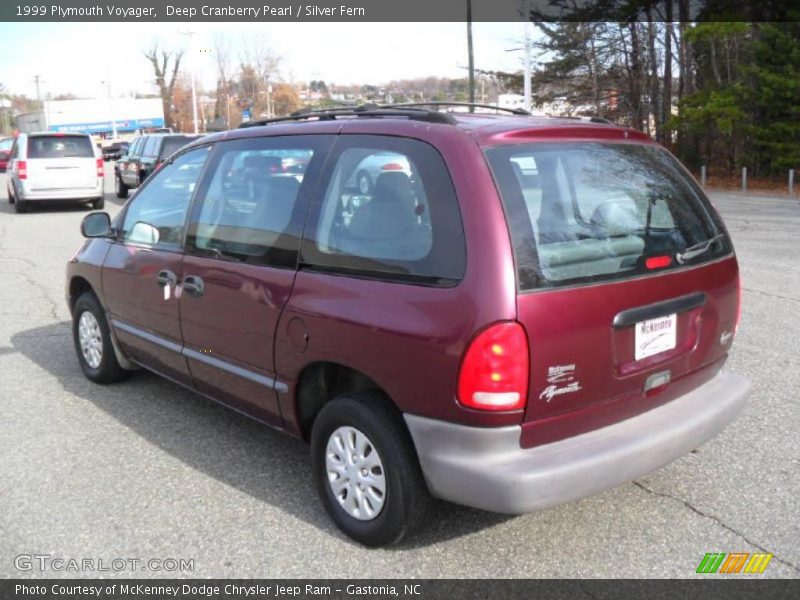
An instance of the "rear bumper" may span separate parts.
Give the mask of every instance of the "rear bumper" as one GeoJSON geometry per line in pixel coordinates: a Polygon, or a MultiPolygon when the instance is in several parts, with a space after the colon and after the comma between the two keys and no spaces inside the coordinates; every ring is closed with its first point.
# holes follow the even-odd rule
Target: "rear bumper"
{"type": "Polygon", "coordinates": [[[17,188],[20,193],[21,198],[25,201],[48,200],[76,200],[101,198],[103,195],[103,188],[101,182],[96,187],[65,188],[38,190],[31,190],[28,186],[24,185],[17,188]]]}
{"type": "Polygon", "coordinates": [[[647,474],[686,454],[716,435],[736,417],[743,407],[752,386],[745,378],[724,370],[704,385],[664,405],[616,424],[553,443],[526,449],[519,447],[521,427],[475,428],[406,414],[405,418],[414,441],[428,486],[433,495],[454,502],[486,510],[512,514],[531,512],[585,497],[647,474]]]}

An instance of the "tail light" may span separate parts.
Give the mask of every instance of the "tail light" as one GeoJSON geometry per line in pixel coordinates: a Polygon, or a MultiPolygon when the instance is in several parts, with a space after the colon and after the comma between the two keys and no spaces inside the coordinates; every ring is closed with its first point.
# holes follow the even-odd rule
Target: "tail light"
{"type": "Polygon", "coordinates": [[[18,161],[16,169],[17,171],[17,175],[18,179],[23,180],[27,179],[27,168],[26,161],[18,161]]]}
{"type": "Polygon", "coordinates": [[[645,261],[646,268],[650,270],[662,268],[670,266],[672,259],[669,255],[661,255],[659,256],[654,256],[648,257],[645,261]]]}
{"type": "Polygon", "coordinates": [[[97,158],[96,161],[97,177],[99,178],[103,178],[104,176],[104,166],[103,159],[101,158],[97,158]]]}
{"type": "Polygon", "coordinates": [[[403,166],[401,164],[397,163],[386,163],[380,168],[384,171],[401,171],[403,170],[403,166]]]}
{"type": "Polygon", "coordinates": [[[527,336],[521,324],[514,322],[499,322],[480,332],[471,342],[464,356],[461,366],[458,383],[458,400],[464,406],[481,410],[496,411],[518,410],[524,408],[527,402],[529,370],[529,353],[527,336]]]}

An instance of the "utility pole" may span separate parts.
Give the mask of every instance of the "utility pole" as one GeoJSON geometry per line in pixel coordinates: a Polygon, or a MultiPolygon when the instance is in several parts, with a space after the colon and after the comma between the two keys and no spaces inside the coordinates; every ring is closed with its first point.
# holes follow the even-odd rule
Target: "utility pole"
{"type": "Polygon", "coordinates": [[[114,115],[113,99],[112,98],[110,77],[105,80],[107,81],[101,82],[106,84],[107,97],[109,109],[109,114],[111,122],[112,132],[112,139],[116,139],[118,136],[117,124],[114,115]]]}
{"type": "MultiPolygon", "coordinates": [[[[467,31],[468,53],[468,63],[469,81],[468,85],[469,91],[469,100],[470,104],[475,104],[475,86],[474,63],[473,43],[472,34],[472,0],[467,0],[467,31]]],[[[469,112],[474,112],[474,106],[469,106],[469,112]]]]}
{"type": "Polygon", "coordinates": [[[44,124],[43,130],[49,130],[49,114],[48,107],[46,103],[42,101],[41,97],[40,84],[42,80],[40,75],[36,74],[34,77],[36,88],[36,94],[37,104],[44,114],[45,123],[44,124]]]}
{"type": "Polygon", "coordinates": [[[187,32],[177,32],[181,35],[185,35],[189,37],[189,56],[191,63],[190,67],[191,73],[192,106],[193,124],[195,136],[199,133],[198,123],[196,91],[195,77],[194,58],[192,55],[192,45],[193,37],[196,32],[192,31],[187,32]]]}
{"type": "Polygon", "coordinates": [[[530,27],[530,22],[527,13],[524,25],[524,108],[527,112],[531,112],[531,50],[530,27]]]}

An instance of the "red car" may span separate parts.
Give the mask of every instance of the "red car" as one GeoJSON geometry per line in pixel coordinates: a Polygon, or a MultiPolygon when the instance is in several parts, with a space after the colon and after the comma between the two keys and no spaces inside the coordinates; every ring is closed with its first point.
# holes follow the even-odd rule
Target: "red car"
{"type": "Polygon", "coordinates": [[[700,446],[736,418],[750,390],[748,381],[724,368],[739,319],[740,290],[738,266],[729,234],[702,190],[675,158],[640,132],[607,124],[518,115],[447,113],[436,107],[400,106],[325,111],[258,123],[201,139],[183,148],[143,185],[112,222],[104,212],[86,216],[82,228],[88,240],[68,265],[67,290],[78,360],[87,378],[100,383],[116,382],[142,366],[310,443],[313,477],[323,505],[343,532],[366,545],[391,544],[424,525],[432,497],[505,513],[524,513],[578,499],[648,473],[700,446]],[[409,166],[380,172],[367,194],[353,182],[360,165],[389,152],[409,166]],[[269,166],[289,151],[309,157],[295,177],[265,171],[248,190],[245,173],[269,166]]]}
{"type": "Polygon", "coordinates": [[[10,159],[11,149],[13,145],[14,139],[11,137],[4,137],[0,139],[0,172],[6,172],[10,159]]]}

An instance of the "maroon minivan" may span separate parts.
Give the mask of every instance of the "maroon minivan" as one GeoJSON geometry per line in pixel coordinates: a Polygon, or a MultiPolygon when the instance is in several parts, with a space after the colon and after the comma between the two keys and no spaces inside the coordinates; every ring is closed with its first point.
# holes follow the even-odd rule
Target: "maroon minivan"
{"type": "Polygon", "coordinates": [[[88,239],[68,265],[67,284],[77,354],[85,376],[99,383],[116,382],[141,366],[311,443],[314,482],[330,516],[347,535],[369,546],[394,543],[423,524],[433,497],[504,513],[523,513],[578,499],[650,472],[700,446],[734,419],[749,393],[749,382],[723,368],[738,324],[740,301],[738,268],[730,238],[717,212],[687,171],[668,152],[637,131],[607,124],[520,115],[442,112],[441,107],[401,105],[324,111],[257,123],[197,140],[175,155],[137,191],[112,221],[106,213],[89,214],[81,227],[88,239]],[[369,165],[372,186],[359,186],[355,176],[369,165]]]}

